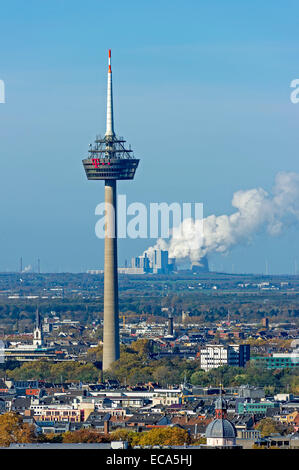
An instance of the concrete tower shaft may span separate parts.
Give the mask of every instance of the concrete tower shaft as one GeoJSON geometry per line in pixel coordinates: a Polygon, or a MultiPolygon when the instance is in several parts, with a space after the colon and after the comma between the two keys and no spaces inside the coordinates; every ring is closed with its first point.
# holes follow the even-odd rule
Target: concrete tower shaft
{"type": "Polygon", "coordinates": [[[119,321],[118,298],[118,283],[117,260],[117,225],[116,202],[116,180],[105,180],[105,207],[106,213],[105,236],[105,249],[104,272],[104,318],[103,341],[103,370],[109,369],[113,362],[119,358],[119,321]]]}

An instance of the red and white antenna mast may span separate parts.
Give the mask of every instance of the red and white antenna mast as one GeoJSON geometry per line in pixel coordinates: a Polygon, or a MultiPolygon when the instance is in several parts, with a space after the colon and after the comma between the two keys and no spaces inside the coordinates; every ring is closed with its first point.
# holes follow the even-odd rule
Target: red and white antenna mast
{"type": "Polygon", "coordinates": [[[108,72],[107,93],[107,110],[106,131],[105,136],[109,137],[113,137],[115,135],[114,130],[113,108],[113,103],[112,84],[112,80],[111,59],[111,51],[109,48],[108,57],[108,72]]]}

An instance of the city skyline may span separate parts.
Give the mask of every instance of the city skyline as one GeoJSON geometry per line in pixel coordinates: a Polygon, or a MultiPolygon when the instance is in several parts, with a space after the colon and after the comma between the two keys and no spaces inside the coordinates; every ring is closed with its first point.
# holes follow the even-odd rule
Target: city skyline
{"type": "MultiPolygon", "coordinates": [[[[2,222],[1,243],[5,248],[0,259],[0,271],[17,271],[21,255],[26,268],[40,258],[42,272],[83,272],[103,265],[102,244],[94,234],[95,208],[103,199],[103,194],[95,188],[88,193],[79,163],[85,152],[85,146],[104,125],[105,91],[101,78],[105,70],[104,51],[113,47],[117,68],[117,121],[122,131],[144,157],[138,180],[132,189],[122,182],[119,193],[126,193],[129,201],[137,200],[148,205],[155,195],[155,201],[197,201],[204,203],[204,215],[232,214],[231,201],[234,191],[259,187],[270,191],[275,175],[280,171],[299,172],[295,150],[298,145],[297,127],[299,106],[290,101],[290,84],[298,75],[295,59],[298,42],[296,23],[283,7],[273,6],[269,24],[267,7],[254,2],[251,8],[230,0],[225,7],[218,1],[216,9],[189,1],[189,8],[181,10],[178,2],[173,2],[171,12],[166,5],[159,5],[159,19],[155,13],[154,4],[130,12],[119,2],[112,35],[106,23],[99,29],[91,27],[100,8],[108,17],[113,7],[90,2],[91,10],[83,9],[77,1],[69,18],[69,10],[63,3],[55,2],[42,9],[36,1],[28,3],[26,11],[6,5],[2,11],[0,40],[4,44],[0,77],[5,83],[5,103],[0,104],[0,146],[3,156],[1,172],[2,205],[0,214],[2,222]],[[150,26],[140,27],[145,15],[155,23],[155,36],[150,26]],[[124,19],[129,16],[137,28],[134,33],[126,28],[124,19]],[[75,248],[84,240],[85,251],[78,253],[75,248]],[[187,157],[188,165],[181,166],[182,156],[187,157]],[[14,185],[9,182],[8,174],[14,174],[14,185]],[[159,176],[154,172],[157,162],[160,166],[159,176]],[[189,135],[187,142],[177,136],[189,135]],[[19,28],[11,28],[13,20],[19,28]],[[28,39],[19,46],[24,35],[28,39]],[[163,183],[167,174],[168,184],[163,183]]],[[[266,272],[266,260],[269,273],[294,273],[298,257],[297,245],[298,231],[292,227],[282,237],[255,236],[250,244],[237,246],[226,256],[210,254],[209,265],[218,271],[237,272],[266,272]]],[[[119,242],[119,265],[155,242],[137,239],[119,242]]]]}
{"type": "Polygon", "coordinates": [[[0,448],[5,450],[44,449],[79,450],[75,457],[94,449],[101,466],[128,465],[135,468],[149,464],[199,466],[205,449],[212,458],[227,449],[240,457],[254,456],[257,449],[299,450],[299,160],[297,156],[299,133],[298,1],[262,2],[175,0],[143,2],[136,0],[107,2],[70,0],[13,0],[2,5],[0,13],[0,151],[2,156],[0,170],[0,405],[0,448]]]}

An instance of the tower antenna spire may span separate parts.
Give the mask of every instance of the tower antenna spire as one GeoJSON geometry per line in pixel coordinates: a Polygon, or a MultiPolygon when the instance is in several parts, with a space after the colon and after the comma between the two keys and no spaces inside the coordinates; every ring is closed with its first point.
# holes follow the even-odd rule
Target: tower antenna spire
{"type": "Polygon", "coordinates": [[[107,92],[107,105],[106,126],[106,132],[105,136],[108,137],[112,137],[115,135],[114,132],[114,128],[113,107],[113,103],[112,82],[111,57],[111,49],[109,49],[108,54],[108,71],[107,92]]]}

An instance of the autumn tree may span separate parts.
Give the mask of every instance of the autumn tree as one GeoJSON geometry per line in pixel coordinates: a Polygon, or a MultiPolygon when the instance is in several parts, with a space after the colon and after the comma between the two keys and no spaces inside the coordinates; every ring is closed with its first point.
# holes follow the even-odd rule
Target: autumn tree
{"type": "Polygon", "coordinates": [[[281,426],[277,422],[270,418],[264,418],[256,425],[256,429],[260,431],[261,431],[261,435],[262,437],[267,436],[273,433],[279,433],[281,430],[281,426]]]}
{"type": "Polygon", "coordinates": [[[11,412],[0,415],[0,446],[8,447],[12,443],[26,443],[35,442],[36,438],[33,426],[23,422],[21,416],[11,412]]]}
{"type": "Polygon", "coordinates": [[[202,437],[193,438],[190,444],[195,446],[205,444],[207,443],[207,441],[206,437],[200,436],[202,437]]]}
{"type": "Polygon", "coordinates": [[[136,435],[140,434],[136,432],[128,429],[129,428],[120,428],[118,429],[117,429],[111,433],[110,434],[111,440],[120,441],[127,441],[130,445],[135,440],[136,442],[136,435]]]}
{"type": "Polygon", "coordinates": [[[156,368],[153,373],[153,376],[156,382],[160,383],[162,386],[166,386],[169,384],[179,383],[180,381],[180,377],[179,370],[175,369],[172,368],[165,365],[161,365],[156,368]]]}
{"type": "Polygon", "coordinates": [[[110,442],[110,441],[109,437],[104,434],[92,430],[86,429],[79,429],[81,430],[73,431],[68,431],[62,434],[62,442],[65,443],[93,443],[110,442]]]}
{"type": "Polygon", "coordinates": [[[22,366],[9,372],[11,377],[16,380],[40,380],[44,379],[49,381],[52,380],[57,382],[64,381],[72,381],[76,380],[85,381],[97,381],[99,377],[99,371],[95,366],[90,363],[82,363],[74,361],[55,363],[48,361],[34,361],[34,362],[22,364],[22,366]]]}
{"type": "Polygon", "coordinates": [[[197,385],[206,386],[209,384],[209,380],[207,375],[205,371],[201,370],[194,372],[191,376],[191,382],[193,385],[197,385]]]}
{"type": "Polygon", "coordinates": [[[187,431],[178,427],[166,427],[164,428],[156,428],[146,432],[138,433],[139,434],[133,441],[133,445],[147,446],[162,445],[166,446],[179,445],[183,445],[189,443],[190,439],[189,435],[187,431]]]}
{"type": "Polygon", "coordinates": [[[39,434],[37,438],[37,442],[42,443],[62,443],[62,434],[57,434],[53,432],[45,434],[43,433],[39,434]]]}
{"type": "Polygon", "coordinates": [[[140,339],[138,340],[133,342],[131,345],[132,350],[137,352],[138,354],[147,358],[148,355],[151,351],[152,353],[152,345],[150,340],[146,339],[140,339]]]}
{"type": "Polygon", "coordinates": [[[89,349],[86,356],[87,361],[95,362],[99,362],[102,361],[103,351],[103,346],[104,345],[100,344],[95,347],[89,349]]]}

